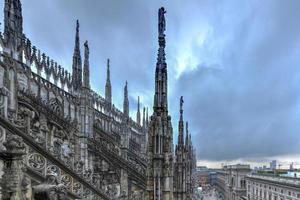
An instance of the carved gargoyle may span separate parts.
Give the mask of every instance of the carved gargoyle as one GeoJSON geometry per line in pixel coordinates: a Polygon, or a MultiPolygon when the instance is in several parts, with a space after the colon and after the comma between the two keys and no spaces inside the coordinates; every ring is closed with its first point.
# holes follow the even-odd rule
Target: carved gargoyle
{"type": "Polygon", "coordinates": [[[39,185],[33,187],[33,194],[34,200],[67,200],[67,191],[66,187],[62,184],[59,184],[57,179],[56,175],[50,174],[51,175],[47,175],[46,178],[45,182],[39,185]]]}

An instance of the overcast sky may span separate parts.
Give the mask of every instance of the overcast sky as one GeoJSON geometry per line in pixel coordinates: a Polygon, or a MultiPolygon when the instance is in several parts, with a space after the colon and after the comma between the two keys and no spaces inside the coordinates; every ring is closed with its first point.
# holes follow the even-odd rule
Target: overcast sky
{"type": "Polygon", "coordinates": [[[197,151],[199,161],[203,164],[234,162],[267,162],[274,158],[283,160],[287,163],[298,160],[300,163],[300,40],[300,0],[247,0],[243,1],[237,0],[174,0],[170,1],[156,0],[147,1],[135,0],[23,0],[24,32],[36,46],[71,72],[75,32],[75,21],[79,18],[82,49],[84,41],[88,40],[90,45],[91,87],[104,96],[106,58],[111,58],[111,71],[113,91],[113,103],[122,110],[124,82],[129,80],[130,106],[132,118],[135,114],[137,95],[141,96],[142,105],[151,107],[153,102],[154,72],[158,45],[157,38],[157,11],[160,6],[165,6],[167,23],[167,58],[169,73],[169,108],[172,118],[175,140],[177,133],[179,106],[179,98],[182,94],[185,100],[184,109],[184,119],[190,121],[190,128],[197,151]]]}

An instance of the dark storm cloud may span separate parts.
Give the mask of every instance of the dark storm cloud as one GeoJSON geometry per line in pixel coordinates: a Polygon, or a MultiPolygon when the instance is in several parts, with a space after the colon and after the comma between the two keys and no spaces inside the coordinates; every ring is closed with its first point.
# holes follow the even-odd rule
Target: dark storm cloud
{"type": "Polygon", "coordinates": [[[190,131],[193,135],[199,158],[206,160],[222,160],[237,159],[242,157],[257,158],[299,153],[300,129],[299,104],[300,84],[300,37],[299,14],[300,0],[277,1],[199,0],[184,1],[180,0],[168,1],[158,0],[148,1],[134,0],[124,1],[102,0],[23,0],[24,28],[26,34],[34,44],[70,71],[71,69],[76,19],[80,19],[81,43],[89,39],[91,58],[91,79],[93,88],[103,94],[106,72],[106,59],[111,58],[111,70],[114,104],[122,110],[123,88],[126,80],[129,80],[130,107],[131,111],[136,109],[137,95],[141,96],[142,106],[152,106],[154,75],[157,50],[157,9],[163,5],[167,10],[167,60],[169,69],[170,109],[173,117],[174,137],[176,139],[179,97],[185,95],[185,119],[190,121],[190,131]]]}
{"type": "Polygon", "coordinates": [[[197,56],[202,57],[212,52],[221,52],[218,56],[218,60],[202,59],[206,62],[199,62],[196,69],[182,74],[176,84],[176,91],[185,95],[187,104],[186,105],[187,114],[190,119],[197,145],[199,158],[210,160],[232,160],[242,158],[254,158],[293,154],[299,154],[300,134],[299,100],[300,88],[300,58],[300,32],[298,20],[300,16],[298,10],[300,6],[300,1],[265,1],[264,4],[254,2],[250,5],[243,5],[239,7],[241,15],[236,19],[236,7],[224,5],[223,9],[228,11],[220,14],[219,18],[211,20],[212,31],[201,46],[193,47],[193,51],[197,56]],[[210,48],[217,48],[215,51],[210,48]]]}

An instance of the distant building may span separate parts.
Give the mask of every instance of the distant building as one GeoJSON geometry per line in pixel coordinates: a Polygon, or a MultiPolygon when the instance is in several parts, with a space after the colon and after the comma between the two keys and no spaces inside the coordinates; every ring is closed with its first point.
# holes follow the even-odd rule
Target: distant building
{"type": "Polygon", "coordinates": [[[217,183],[217,172],[216,171],[213,171],[209,172],[209,183],[211,186],[215,186],[217,183]]]}
{"type": "Polygon", "coordinates": [[[247,196],[248,200],[259,200],[257,199],[264,200],[299,200],[300,198],[300,178],[295,178],[278,176],[263,174],[251,174],[253,175],[249,175],[246,177],[247,187],[247,196]]]}
{"type": "Polygon", "coordinates": [[[223,169],[217,172],[217,187],[216,187],[218,191],[223,198],[225,200],[239,200],[246,199],[246,193],[247,195],[246,186],[246,182],[245,178],[250,172],[250,165],[244,165],[239,164],[235,165],[231,165],[223,167],[223,169]]]}
{"type": "Polygon", "coordinates": [[[217,171],[216,189],[219,192],[221,199],[225,200],[226,188],[226,183],[225,181],[226,173],[224,169],[224,168],[222,169],[217,171]]]}
{"type": "Polygon", "coordinates": [[[203,166],[199,167],[197,167],[197,169],[196,173],[195,173],[198,186],[202,187],[204,190],[209,187],[211,186],[215,186],[217,183],[217,170],[215,169],[208,169],[207,167],[203,166]]]}
{"type": "Polygon", "coordinates": [[[270,163],[270,169],[272,170],[276,170],[277,168],[277,161],[276,160],[272,160],[270,163]]]}

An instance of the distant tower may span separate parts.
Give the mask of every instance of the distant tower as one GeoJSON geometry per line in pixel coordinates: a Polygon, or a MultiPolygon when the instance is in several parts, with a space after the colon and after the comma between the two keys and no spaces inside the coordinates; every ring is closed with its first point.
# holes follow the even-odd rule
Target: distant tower
{"type": "Polygon", "coordinates": [[[82,62],[80,50],[80,46],[79,29],[79,22],[77,19],[76,28],[75,44],[73,56],[72,74],[72,82],[74,91],[77,91],[81,88],[82,84],[82,62]]]}
{"type": "Polygon", "coordinates": [[[147,170],[147,191],[146,200],[173,200],[173,133],[171,121],[171,118],[168,114],[167,89],[168,86],[167,81],[167,66],[165,56],[165,34],[164,34],[166,26],[165,17],[166,12],[164,8],[160,8],[158,14],[159,24],[158,22],[159,46],[158,55],[155,73],[155,90],[153,110],[154,110],[149,126],[148,145],[148,156],[149,162],[147,170]]]}
{"type": "Polygon", "coordinates": [[[105,92],[105,97],[106,101],[110,103],[111,105],[112,101],[112,88],[110,78],[110,59],[107,59],[107,75],[106,79],[105,92]]]}
{"type": "Polygon", "coordinates": [[[83,78],[83,87],[88,88],[90,88],[90,80],[89,63],[89,49],[88,42],[87,40],[84,44],[85,49],[84,56],[84,61],[83,78]]]}
{"type": "Polygon", "coordinates": [[[22,10],[22,6],[20,0],[5,0],[4,13],[4,38],[5,46],[8,48],[12,51],[18,51],[22,43],[23,33],[23,25],[22,10]]]}
{"type": "Polygon", "coordinates": [[[124,97],[123,108],[123,112],[126,117],[129,117],[129,106],[128,91],[128,85],[127,80],[124,88],[124,97]]]}
{"type": "Polygon", "coordinates": [[[141,125],[141,121],[140,106],[140,97],[138,96],[137,112],[136,119],[137,123],[140,125],[141,125]]]}

